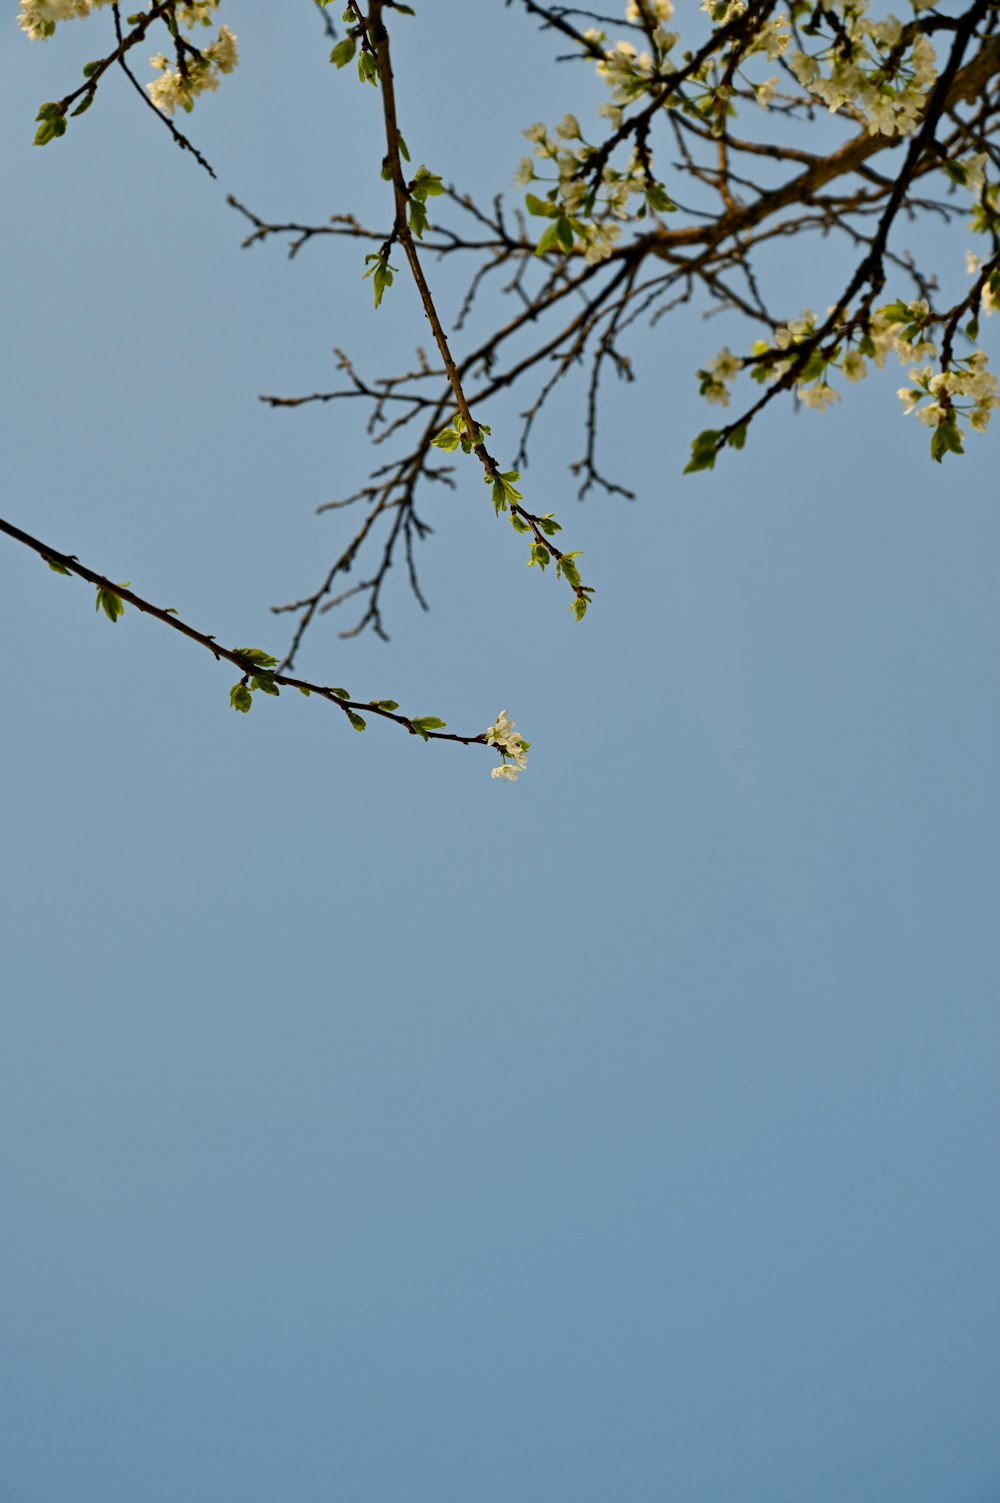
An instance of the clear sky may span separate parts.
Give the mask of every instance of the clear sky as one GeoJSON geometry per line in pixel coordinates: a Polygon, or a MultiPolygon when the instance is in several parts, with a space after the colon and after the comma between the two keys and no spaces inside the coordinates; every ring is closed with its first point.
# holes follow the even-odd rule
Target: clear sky
{"type": "MultiPolygon", "coordinates": [[[[392,641],[340,641],[329,616],[309,640],[302,671],[477,732],[505,706],[535,745],[517,786],[493,783],[483,751],[424,745],[379,724],[358,737],[328,705],[286,694],[239,717],[227,705],[232,672],[132,610],[114,626],[94,613],[91,590],[0,538],[4,779],[0,1036],[0,1500],[4,1503],[730,1503],[990,1503],[1000,1486],[1000,1172],[998,1168],[1000,761],[997,434],[970,438],[965,459],[932,466],[925,431],[900,415],[891,371],[826,415],[774,413],[710,476],[680,477],[691,436],[708,422],[692,373],[724,340],[694,315],[636,338],[637,384],[609,391],[608,446],[640,500],[573,500],[580,390],[555,407],[525,475],[527,500],[558,513],[599,594],[582,626],[492,513],[477,475],[438,499],[422,561],[429,616],[397,587],[388,604],[392,641]]],[[[267,216],[387,215],[375,94],[334,73],[311,5],[244,0],[231,17],[244,62],[188,122],[221,178],[213,185],[115,79],[62,142],[32,150],[33,115],[103,49],[107,16],[65,27],[48,47],[27,44],[9,16],[0,40],[4,245],[4,516],[232,643],[282,650],[285,630],[267,607],[311,588],[342,532],[313,508],[359,484],[370,462],[356,410],[266,411],[256,396],[332,385],[336,344],[382,371],[409,357],[420,323],[403,284],[375,315],[354,246],[243,250],[228,191],[267,216]]],[[[559,75],[518,6],[453,0],[424,1],[398,56],[400,106],[414,155],[460,186],[505,186],[522,152],[519,128],[596,99],[582,75],[559,75]]],[[[814,245],[789,261],[790,315],[830,300],[814,245]]],[[[501,404],[491,417],[501,453],[515,418],[501,404]]]]}

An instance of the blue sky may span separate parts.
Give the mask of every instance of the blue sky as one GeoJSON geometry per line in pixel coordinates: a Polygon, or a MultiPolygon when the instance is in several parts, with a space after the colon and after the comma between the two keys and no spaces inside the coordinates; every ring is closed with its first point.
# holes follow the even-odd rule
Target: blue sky
{"type": "MultiPolygon", "coordinates": [[[[397,589],[388,606],[392,641],[340,641],[328,617],[309,641],[302,671],[476,732],[506,706],[533,743],[529,770],[514,788],[491,782],[482,751],[423,745],[378,724],[358,737],[326,705],[289,695],[234,716],[228,670],[131,610],[115,627],[95,615],[89,590],[4,540],[0,553],[5,668],[0,1302],[0,1498],[5,1503],[545,1500],[987,1503],[998,1485],[997,895],[1000,875],[996,434],[970,439],[964,459],[932,467],[925,431],[900,416],[891,371],[826,415],[777,413],[711,476],[680,477],[691,436],[707,423],[693,371],[725,338],[693,314],[636,339],[637,384],[608,391],[609,455],[639,500],[573,499],[580,390],[555,405],[525,474],[527,499],[559,515],[599,592],[583,626],[492,515],[476,476],[438,505],[421,559],[429,616],[397,589]]],[[[100,17],[32,48],[10,24],[0,42],[6,219],[4,515],[232,644],[285,645],[269,606],[312,585],[340,533],[313,508],[359,483],[371,461],[355,411],[267,412],[256,395],[329,386],[337,344],[384,371],[423,336],[403,279],[376,316],[352,246],[245,250],[226,191],[268,216],[387,215],[375,95],[334,74],[312,9],[246,3],[233,18],[244,62],[189,123],[221,178],[213,185],[117,85],[60,143],[32,150],[33,113],[99,51],[100,17]]],[[[399,97],[413,154],[459,185],[504,186],[523,151],[519,128],[597,98],[583,76],[560,75],[517,8],[481,7],[488,74],[472,64],[452,4],[423,5],[399,47],[399,97]]],[[[788,261],[789,314],[830,301],[812,246],[788,261]]],[[[489,415],[501,451],[518,403],[489,415]]]]}

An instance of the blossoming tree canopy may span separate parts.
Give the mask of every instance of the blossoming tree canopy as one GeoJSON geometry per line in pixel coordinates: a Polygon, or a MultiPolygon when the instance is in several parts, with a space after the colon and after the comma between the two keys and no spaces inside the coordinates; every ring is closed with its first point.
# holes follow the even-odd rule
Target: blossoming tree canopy
{"type": "MultiPolygon", "coordinates": [[[[902,15],[864,0],[709,0],[677,7],[668,0],[629,0],[618,17],[526,0],[509,8],[510,25],[530,26],[538,44],[595,70],[605,97],[593,119],[566,109],[552,122],[520,123],[530,154],[511,143],[512,207],[491,183],[480,198],[449,186],[446,141],[418,143],[434,164],[413,166],[407,141],[416,137],[397,111],[391,45],[396,25],[422,25],[411,7],[394,0],[350,0],[339,17],[317,0],[331,42],[330,64],[380,94],[385,137],[371,164],[388,184],[385,218],[364,225],[343,205],[323,224],[280,224],[231,199],[249,226],[246,245],[285,239],[292,253],[326,236],[345,241],[381,310],[405,264],[432,332],[434,353],[372,375],[338,350],[341,385],[329,391],[264,398],[274,407],[361,397],[383,460],[355,491],[327,505],[362,512],[363,521],[301,597],[277,608],[294,622],[283,660],[251,648],[224,652],[242,671],[231,697],[237,712],[286,685],[326,696],[361,730],[365,708],[421,736],[493,746],[502,755],[493,777],[513,781],[528,749],[504,711],[484,734],[455,737],[437,717],[407,717],[394,701],[354,701],[343,691],[289,677],[304,636],[323,613],[351,604],[361,612],[343,636],[369,629],[384,637],[387,575],[397,557],[423,606],[416,559],[440,485],[467,491],[478,467],[494,511],[527,545],[529,566],[562,580],[574,619],[583,620],[595,595],[574,551],[559,547],[560,523],[524,493],[521,473],[529,442],[538,442],[550,394],[582,366],[587,372],[577,490],[629,495],[601,458],[602,388],[609,371],[632,379],[629,332],[690,301],[726,315],[731,338],[694,375],[703,399],[735,415],[693,437],[687,472],[711,469],[724,449],[742,450],[752,427],[779,396],[820,412],[890,359],[902,364],[901,410],[929,428],[934,461],[962,453],[966,434],[984,432],[1000,400],[980,327],[1000,301],[1000,156],[995,129],[1000,101],[1000,8],[994,0],[936,6],[929,0],[901,0],[902,15]],[[817,231],[842,244],[837,281],[817,265],[814,308],[785,308],[777,249],[817,231]],[[424,252],[462,257],[469,268],[461,314],[450,328],[440,314],[424,252]],[[911,227],[931,216],[952,229],[953,264],[922,265],[910,248],[911,227]],[[493,434],[489,404],[512,389],[524,395],[521,428],[493,434]],[[363,557],[372,559],[362,583],[342,589],[343,576],[363,557]],[[473,310],[486,320],[474,338],[466,329],[473,310]],[[497,292],[482,313],[485,287],[497,292]]],[[[78,86],[39,109],[35,141],[48,146],[92,105],[111,72],[120,71],[179,145],[213,170],[177,121],[238,65],[237,42],[214,0],[158,0],[126,16],[111,0],[21,0],[19,23],[29,40],[46,41],[65,22],[85,19],[101,38],[78,86]],[[136,76],[147,57],[153,77],[136,76]]],[[[91,579],[111,620],[128,599],[206,644],[215,643],[64,554],[28,539],[54,567],[91,579]]]]}

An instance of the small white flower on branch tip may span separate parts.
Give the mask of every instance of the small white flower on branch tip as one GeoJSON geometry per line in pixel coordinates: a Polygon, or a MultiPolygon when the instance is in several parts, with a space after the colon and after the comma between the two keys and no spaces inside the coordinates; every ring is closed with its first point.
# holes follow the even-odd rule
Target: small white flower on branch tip
{"type": "Polygon", "coordinates": [[[620,226],[616,224],[596,225],[588,228],[588,241],[584,256],[585,262],[589,265],[598,264],[610,256],[621,233],[620,226]]]}
{"type": "Polygon", "coordinates": [[[835,402],[840,400],[840,395],[836,390],[824,382],[807,387],[799,387],[797,393],[804,406],[810,409],[822,411],[835,402]]]}
{"type": "Polygon", "coordinates": [[[582,134],[578,120],[573,114],[567,113],[555,128],[556,135],[565,140],[580,138],[582,134]]]}
{"type": "Polygon", "coordinates": [[[236,37],[230,29],[224,25],[220,27],[217,39],[206,50],[206,56],[210,58],[215,67],[223,74],[229,73],[238,65],[239,57],[236,37]]]}
{"type": "Polygon", "coordinates": [[[733,380],[743,366],[743,360],[735,356],[727,346],[723,348],[715,358],[708,363],[708,370],[712,372],[718,380],[723,382],[733,380]]]}
{"type": "Polygon", "coordinates": [[[850,382],[854,383],[867,378],[868,370],[864,358],[858,351],[850,350],[844,355],[841,365],[845,378],[850,382]]]}
{"type": "Polygon", "coordinates": [[[496,748],[504,759],[502,765],[492,771],[491,777],[515,781],[518,773],[526,769],[528,745],[516,730],[514,722],[510,720],[507,711],[503,710],[499,714],[495,723],[486,730],[485,737],[488,744],[496,748]],[[514,765],[508,765],[508,758],[514,765]]]}
{"type": "Polygon", "coordinates": [[[507,737],[514,728],[515,722],[510,721],[507,710],[502,710],[497,717],[496,722],[486,730],[486,739],[491,744],[501,740],[505,741],[507,737]]]}

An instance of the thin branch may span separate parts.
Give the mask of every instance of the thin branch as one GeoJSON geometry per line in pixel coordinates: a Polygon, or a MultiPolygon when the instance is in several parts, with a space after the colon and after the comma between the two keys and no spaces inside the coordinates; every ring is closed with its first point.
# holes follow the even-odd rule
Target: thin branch
{"type": "MultiPolygon", "coordinates": [[[[172,610],[159,607],[148,601],[126,586],[118,584],[82,564],[75,555],[66,555],[0,518],[0,532],[37,553],[48,564],[57,566],[56,571],[73,574],[126,602],[203,647],[218,661],[227,660],[239,670],[244,683],[261,672],[260,666],[242,650],[223,648],[212,635],[201,632],[178,617],[172,610]]],[[[294,689],[323,698],[340,708],[348,719],[360,712],[387,720],[427,739],[459,743],[465,745],[487,745],[485,734],[465,736],[434,729],[419,730],[413,719],[380,706],[378,702],[353,701],[335,688],[285,674],[279,670],[267,676],[273,684],[294,689]]]]}

